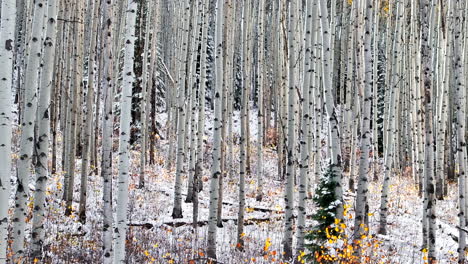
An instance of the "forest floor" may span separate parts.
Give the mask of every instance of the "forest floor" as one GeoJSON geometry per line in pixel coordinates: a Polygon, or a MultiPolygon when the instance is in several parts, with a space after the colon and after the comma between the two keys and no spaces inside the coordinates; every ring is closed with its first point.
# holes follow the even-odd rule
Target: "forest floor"
{"type": "MultiPolygon", "coordinates": [[[[195,235],[192,226],[192,203],[183,203],[183,218],[174,220],[171,216],[172,211],[175,170],[165,168],[168,140],[162,140],[157,144],[156,164],[147,167],[145,188],[137,189],[140,154],[137,149],[132,151],[132,171],[129,190],[127,249],[128,263],[205,263],[205,255],[209,198],[209,186],[210,162],[206,162],[203,179],[204,187],[199,196],[200,202],[199,220],[201,224],[195,235]]],[[[277,159],[276,152],[270,148],[264,148],[265,178],[263,188],[265,195],[261,202],[255,201],[256,179],[256,149],[252,146],[252,173],[246,177],[245,248],[243,252],[236,250],[238,197],[238,183],[237,170],[239,149],[236,145],[229,156],[235,159],[231,161],[233,173],[224,180],[223,227],[218,229],[217,238],[218,262],[223,263],[283,263],[281,241],[283,236],[284,184],[277,179],[276,167],[277,159]]],[[[418,197],[417,189],[411,177],[395,174],[391,181],[388,226],[388,235],[376,235],[379,217],[381,181],[370,183],[368,199],[370,203],[369,224],[369,236],[362,239],[367,258],[365,263],[425,263],[425,252],[421,249],[422,233],[422,199],[418,197]]],[[[100,263],[101,256],[102,206],[102,178],[93,174],[89,177],[87,219],[86,224],[81,224],[77,216],[79,197],[79,180],[76,180],[74,201],[73,205],[74,213],[69,217],[64,217],[64,204],[61,199],[62,191],[62,174],[51,175],[47,190],[48,209],[46,222],[45,263],[100,263]]],[[[437,204],[437,248],[439,263],[456,263],[458,230],[457,225],[456,190],[450,184],[448,196],[437,204]]],[[[345,191],[345,202],[348,209],[345,222],[344,234],[350,236],[354,225],[353,212],[355,194],[345,191]]],[[[307,215],[311,215],[314,211],[313,201],[308,199],[307,215]]],[[[343,239],[331,242],[330,247],[343,247],[343,239]]],[[[114,156],[114,183],[116,180],[118,159],[114,156]]],[[[187,190],[187,178],[184,176],[183,201],[187,190]]],[[[313,225],[313,221],[308,218],[307,223],[309,227],[313,225]]],[[[80,169],[79,160],[76,167],[80,169]]],[[[298,199],[296,194],[295,205],[298,199]]]]}

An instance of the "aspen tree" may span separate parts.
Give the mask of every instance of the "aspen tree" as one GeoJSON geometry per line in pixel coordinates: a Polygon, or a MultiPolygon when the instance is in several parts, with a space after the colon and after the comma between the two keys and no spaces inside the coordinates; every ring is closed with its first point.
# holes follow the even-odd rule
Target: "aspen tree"
{"type": "MultiPolygon", "coordinates": [[[[88,70],[88,82],[86,104],[86,115],[83,139],[81,172],[81,188],[80,192],[79,217],[82,223],[86,223],[86,205],[87,193],[88,171],[89,162],[91,154],[91,142],[93,126],[93,118],[94,92],[94,81],[96,68],[95,68],[94,64],[96,60],[96,50],[97,36],[92,35],[90,41],[89,47],[88,70]]],[[[99,20],[99,8],[100,6],[98,1],[94,1],[92,12],[93,13],[92,20],[92,32],[96,32],[98,27],[99,20]]]]}
{"type": "Polygon", "coordinates": [[[193,13],[193,2],[183,1],[183,20],[182,37],[181,64],[179,67],[179,83],[177,99],[177,143],[176,166],[176,170],[174,198],[174,205],[172,215],[173,218],[183,218],[181,205],[182,199],[182,175],[184,172],[183,163],[185,159],[185,133],[187,132],[185,128],[185,122],[187,106],[186,105],[186,83],[188,64],[189,55],[188,48],[189,50],[188,44],[190,33],[190,26],[193,13]]]}
{"type": "MultiPolygon", "coordinates": [[[[73,45],[73,56],[74,56],[70,74],[71,76],[71,86],[73,93],[71,97],[70,120],[70,128],[68,133],[69,151],[67,158],[69,163],[67,174],[68,174],[68,180],[64,186],[64,195],[66,202],[65,215],[70,216],[73,210],[72,206],[74,189],[75,169],[75,164],[77,148],[80,142],[78,137],[80,129],[81,101],[83,86],[83,57],[84,25],[83,23],[74,23],[74,31],[75,45],[73,45]]],[[[72,17],[75,21],[79,21],[78,18],[81,20],[83,16],[83,2],[79,1],[75,3],[75,11],[72,17]]]]}
{"type": "Polygon", "coordinates": [[[247,172],[247,166],[246,153],[247,149],[246,136],[247,125],[246,127],[247,117],[248,97],[247,86],[246,86],[248,75],[248,70],[246,66],[247,62],[246,57],[248,51],[247,42],[248,32],[247,34],[249,6],[250,2],[249,0],[243,0],[242,21],[241,19],[242,27],[242,42],[244,44],[240,50],[241,69],[242,73],[240,121],[240,154],[239,181],[238,185],[239,187],[239,204],[237,220],[237,241],[236,248],[241,251],[244,250],[244,239],[245,233],[244,233],[245,187],[245,176],[247,172]]]}
{"type": "MultiPolygon", "coordinates": [[[[148,89],[153,88],[148,86],[148,78],[152,78],[152,76],[148,76],[148,54],[150,46],[150,38],[152,17],[153,13],[152,12],[153,8],[149,5],[150,1],[144,1],[143,6],[146,2],[146,12],[145,33],[143,54],[142,85],[141,89],[142,93],[141,108],[141,144],[140,142],[141,150],[140,166],[139,179],[139,188],[143,188],[145,183],[145,174],[147,150],[148,127],[147,122],[148,110],[148,89]]],[[[153,34],[152,38],[156,38],[156,34],[153,34]]],[[[150,47],[155,49],[157,47],[150,47]]]]}
{"type": "Polygon", "coordinates": [[[102,235],[103,245],[103,263],[107,264],[112,263],[112,225],[113,221],[112,212],[112,156],[113,130],[113,108],[114,88],[112,79],[113,57],[112,42],[114,34],[114,18],[113,14],[114,4],[113,0],[103,1],[102,10],[102,32],[101,30],[102,48],[101,55],[103,58],[103,68],[101,85],[103,100],[102,135],[102,143],[101,174],[103,182],[103,231],[102,235]]]}
{"type": "Polygon", "coordinates": [[[196,228],[198,220],[198,192],[201,188],[202,183],[201,178],[203,174],[203,157],[204,153],[203,148],[203,141],[205,125],[205,100],[207,77],[206,79],[207,71],[207,56],[208,34],[208,0],[201,0],[203,1],[201,10],[203,11],[203,17],[201,43],[200,68],[200,84],[199,91],[198,114],[197,141],[197,158],[195,166],[193,189],[193,224],[196,228]]]}
{"type": "MultiPolygon", "coordinates": [[[[398,102],[399,88],[398,84],[400,77],[398,68],[396,66],[400,47],[400,32],[403,14],[403,7],[401,1],[396,1],[396,23],[394,27],[394,41],[391,48],[393,54],[391,64],[391,78],[387,86],[390,88],[389,107],[389,111],[386,116],[390,123],[387,129],[390,134],[384,138],[386,147],[384,157],[384,176],[380,208],[380,213],[379,234],[387,234],[387,226],[388,207],[390,179],[390,175],[393,167],[396,131],[396,117],[395,119],[396,106],[398,102]]],[[[388,42],[387,45],[391,45],[388,42]]]]}
{"type": "Polygon", "coordinates": [[[310,127],[309,116],[311,114],[310,103],[310,91],[312,88],[313,75],[312,44],[312,35],[316,32],[312,30],[317,11],[316,1],[310,0],[306,2],[305,40],[304,38],[305,45],[304,68],[304,82],[302,85],[302,115],[300,135],[300,158],[299,195],[297,233],[297,253],[304,251],[304,247],[305,225],[307,190],[310,159],[308,140],[310,127]]]}
{"type": "Polygon", "coordinates": [[[257,122],[258,126],[257,139],[257,152],[258,156],[257,165],[257,187],[256,191],[257,193],[256,200],[261,202],[263,195],[263,191],[262,187],[263,183],[263,170],[264,172],[263,163],[263,157],[264,117],[264,87],[265,79],[264,62],[265,58],[264,56],[265,50],[264,52],[265,35],[264,37],[265,29],[264,20],[265,8],[265,4],[264,0],[259,0],[258,17],[258,30],[259,34],[258,39],[258,59],[257,63],[258,86],[258,105],[257,122]]]}
{"type": "MultiPolygon", "coordinates": [[[[466,226],[466,183],[467,161],[467,146],[465,134],[466,128],[466,85],[464,75],[466,65],[463,59],[462,26],[456,26],[453,32],[454,48],[453,52],[454,70],[454,90],[456,123],[455,123],[457,143],[456,148],[457,161],[456,168],[458,172],[459,211],[458,215],[459,219],[459,226],[462,228],[466,226]]],[[[466,259],[466,233],[461,229],[459,231],[458,245],[459,263],[465,263],[466,259]]],[[[452,4],[455,9],[454,21],[457,25],[461,25],[463,16],[462,14],[463,10],[461,7],[463,1],[454,1],[452,4]]]]}
{"type": "Polygon", "coordinates": [[[216,260],[216,237],[217,227],[216,225],[217,221],[216,217],[219,195],[217,188],[219,184],[218,182],[221,172],[221,131],[222,125],[221,121],[222,115],[222,108],[221,99],[223,95],[223,48],[223,20],[224,0],[217,0],[216,5],[216,33],[215,37],[216,49],[215,63],[216,73],[216,77],[214,101],[215,112],[214,125],[214,130],[213,157],[212,176],[210,182],[210,197],[208,223],[208,241],[207,256],[216,260]]]}
{"type": "Polygon", "coordinates": [[[295,167],[295,126],[296,96],[297,81],[294,75],[296,62],[295,64],[296,57],[295,50],[296,46],[295,39],[295,33],[297,22],[297,15],[296,11],[297,7],[297,1],[289,1],[289,4],[288,47],[288,58],[289,62],[288,77],[288,104],[287,145],[287,162],[286,177],[285,202],[285,220],[284,235],[282,243],[285,254],[284,256],[287,260],[293,257],[292,249],[293,227],[293,220],[294,198],[293,193],[294,189],[295,167]]]}
{"type": "Polygon", "coordinates": [[[370,139],[372,134],[370,126],[371,114],[371,107],[373,96],[373,88],[372,71],[373,67],[371,43],[372,39],[372,24],[373,6],[371,0],[359,1],[363,6],[364,11],[361,23],[365,25],[358,33],[360,37],[359,46],[359,57],[362,61],[357,64],[362,65],[359,70],[358,74],[361,75],[360,79],[362,80],[359,89],[363,90],[362,101],[363,101],[362,108],[361,133],[360,142],[361,156],[359,160],[359,173],[356,203],[356,211],[354,233],[354,239],[358,240],[361,236],[366,234],[364,226],[366,215],[369,209],[369,206],[367,200],[368,184],[369,168],[369,154],[372,147],[370,139]]]}
{"type": "Polygon", "coordinates": [[[11,105],[13,80],[12,79],[13,71],[15,40],[15,33],[17,9],[16,1],[1,1],[0,22],[0,38],[1,42],[0,49],[0,65],[2,65],[0,72],[0,202],[0,264],[5,264],[7,259],[6,254],[7,245],[8,217],[8,201],[10,195],[11,187],[10,179],[11,173],[11,151],[12,127],[13,121],[12,116],[11,105]]]}
{"type": "Polygon", "coordinates": [[[39,0],[34,3],[34,14],[32,18],[32,29],[29,41],[25,74],[24,111],[21,123],[21,130],[19,156],[17,163],[17,183],[15,195],[15,208],[12,221],[13,223],[12,237],[13,241],[12,247],[13,255],[13,262],[22,261],[24,254],[24,245],[28,196],[29,190],[29,181],[30,169],[34,145],[34,128],[36,120],[38,93],[39,73],[41,69],[41,49],[43,42],[43,26],[45,3],[44,1],[39,0]]]}
{"type": "Polygon", "coordinates": [[[341,185],[342,181],[342,173],[341,156],[339,136],[337,115],[332,93],[333,91],[333,87],[331,71],[332,68],[330,44],[330,28],[329,23],[328,12],[325,0],[320,0],[320,16],[322,48],[322,75],[324,94],[325,109],[330,123],[328,125],[330,133],[330,164],[327,165],[332,169],[334,177],[332,180],[336,182],[335,195],[339,201],[337,207],[336,218],[342,219],[343,215],[342,193],[342,189],[341,185]]]}
{"type": "Polygon", "coordinates": [[[425,164],[424,187],[425,195],[424,208],[428,222],[427,231],[426,237],[424,237],[423,248],[427,242],[429,262],[436,261],[435,242],[435,205],[435,195],[434,172],[434,154],[433,131],[433,101],[432,96],[433,90],[432,86],[433,78],[432,73],[433,69],[431,52],[432,42],[432,16],[434,16],[434,6],[432,3],[436,0],[425,0],[421,2],[421,61],[421,76],[424,94],[424,117],[425,125],[424,129],[425,133],[425,146],[424,150],[425,156],[425,164]]]}
{"type": "Polygon", "coordinates": [[[36,151],[38,156],[36,163],[36,177],[34,197],[34,204],[32,230],[32,245],[31,243],[32,253],[30,257],[39,259],[41,258],[45,235],[44,224],[46,205],[45,203],[47,182],[49,177],[48,163],[49,159],[48,157],[50,133],[50,113],[51,93],[53,85],[54,62],[56,54],[56,38],[57,2],[53,0],[47,0],[47,20],[43,54],[43,67],[40,80],[40,93],[38,107],[38,135],[36,139],[36,151]]]}
{"type": "Polygon", "coordinates": [[[117,186],[116,223],[114,231],[114,250],[113,263],[125,263],[125,247],[127,224],[128,184],[129,186],[130,164],[130,146],[129,142],[130,138],[131,106],[132,89],[135,81],[135,76],[133,68],[134,63],[135,35],[136,14],[137,2],[134,0],[128,0],[127,4],[125,38],[125,53],[123,71],[123,85],[121,101],[119,148],[119,174],[117,186]]]}

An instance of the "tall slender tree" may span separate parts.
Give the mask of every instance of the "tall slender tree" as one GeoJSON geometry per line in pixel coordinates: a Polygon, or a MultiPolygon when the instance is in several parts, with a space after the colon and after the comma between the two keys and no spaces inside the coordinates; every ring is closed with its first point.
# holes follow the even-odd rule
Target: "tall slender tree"
{"type": "Polygon", "coordinates": [[[12,250],[14,255],[12,260],[16,262],[24,258],[24,246],[27,208],[27,204],[29,193],[29,178],[31,171],[31,166],[34,144],[34,128],[36,120],[38,93],[39,73],[41,69],[41,53],[43,41],[43,27],[44,13],[46,8],[45,1],[39,0],[34,3],[34,13],[32,19],[32,29],[28,41],[28,51],[25,75],[24,111],[21,123],[21,131],[19,157],[17,164],[17,182],[15,196],[15,209],[13,217],[13,238],[12,250]]]}
{"type": "Polygon", "coordinates": [[[12,81],[14,56],[15,38],[16,18],[17,10],[16,1],[1,1],[0,22],[0,38],[1,42],[0,49],[0,64],[2,68],[0,71],[0,202],[0,230],[0,264],[5,264],[7,259],[6,254],[7,245],[8,217],[8,201],[10,196],[11,186],[10,180],[11,176],[11,146],[13,117],[11,109],[12,93],[13,79],[12,81]]]}

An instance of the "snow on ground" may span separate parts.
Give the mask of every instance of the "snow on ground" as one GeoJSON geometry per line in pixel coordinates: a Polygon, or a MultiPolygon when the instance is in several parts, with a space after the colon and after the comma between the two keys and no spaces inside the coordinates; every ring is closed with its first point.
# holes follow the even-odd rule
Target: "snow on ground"
{"type": "MultiPolygon", "coordinates": [[[[132,153],[132,172],[130,182],[128,215],[129,229],[127,235],[127,251],[128,263],[205,263],[205,254],[207,231],[207,225],[200,226],[195,234],[192,228],[192,204],[183,203],[183,218],[175,220],[171,219],[175,171],[165,166],[169,142],[165,139],[157,144],[156,164],[146,167],[146,184],[144,189],[137,189],[140,154],[137,148],[132,153]]],[[[218,261],[222,263],[281,263],[284,201],[283,194],[285,184],[278,180],[277,174],[276,151],[268,147],[264,151],[265,165],[264,198],[260,203],[255,200],[256,177],[256,148],[252,146],[252,174],[246,177],[245,251],[239,252],[236,248],[238,193],[237,186],[238,182],[239,148],[235,146],[232,154],[228,156],[227,165],[231,164],[231,172],[225,180],[224,189],[223,220],[223,228],[218,228],[217,240],[218,261]],[[264,247],[268,239],[272,243],[265,252],[264,247]]],[[[381,184],[373,182],[369,184],[370,218],[370,233],[374,238],[368,238],[362,243],[369,243],[369,260],[365,263],[424,263],[424,254],[421,250],[421,239],[422,200],[418,197],[413,180],[408,176],[394,175],[392,179],[388,221],[389,225],[389,233],[385,236],[375,234],[378,226],[381,184]]],[[[89,177],[88,192],[87,223],[82,225],[75,212],[70,218],[64,217],[64,204],[61,200],[62,184],[62,174],[51,175],[47,190],[48,212],[46,224],[45,263],[100,263],[101,256],[102,206],[102,179],[94,174],[89,177]]],[[[456,263],[457,243],[453,238],[458,236],[457,224],[456,191],[455,186],[450,186],[448,196],[437,204],[437,246],[439,263],[456,263]]],[[[199,221],[206,222],[208,217],[210,162],[205,165],[203,180],[204,187],[200,195],[199,221]]],[[[355,194],[345,192],[345,201],[350,210],[345,222],[347,235],[351,235],[354,222],[352,211],[355,194]]],[[[79,171],[77,171],[73,208],[77,210],[79,199],[79,171]]],[[[256,139],[255,133],[256,122],[251,119],[252,140],[256,139]]],[[[117,179],[117,157],[114,157],[114,184],[117,179]]],[[[315,208],[309,199],[307,214],[312,214],[315,208]]],[[[208,138],[212,136],[209,127],[212,122],[208,117],[207,126],[208,138]]],[[[187,177],[184,176],[184,195],[187,190],[187,177]]],[[[307,226],[313,225],[313,221],[307,220],[307,226]]],[[[297,206],[297,188],[295,204],[297,206]]]]}

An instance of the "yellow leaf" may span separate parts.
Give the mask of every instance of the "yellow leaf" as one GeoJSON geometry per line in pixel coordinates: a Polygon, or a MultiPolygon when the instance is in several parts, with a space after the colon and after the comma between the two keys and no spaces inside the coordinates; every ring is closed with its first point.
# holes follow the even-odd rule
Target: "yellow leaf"
{"type": "Polygon", "coordinates": [[[144,252],[145,256],[149,256],[149,253],[146,249],[144,252]]]}
{"type": "Polygon", "coordinates": [[[267,238],[265,242],[264,251],[268,251],[270,246],[271,246],[271,239],[269,238],[267,238]]]}

